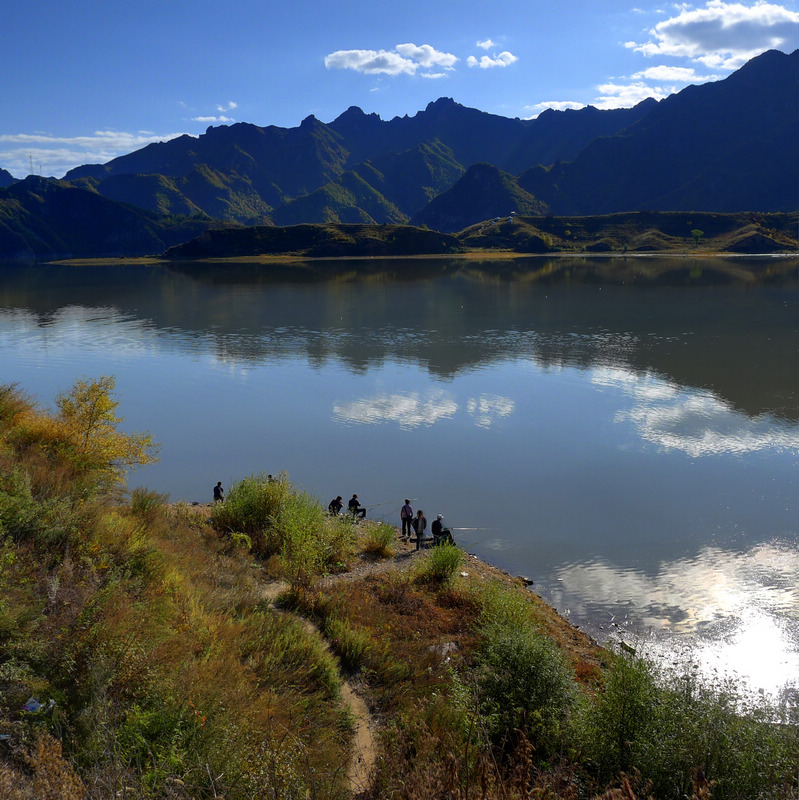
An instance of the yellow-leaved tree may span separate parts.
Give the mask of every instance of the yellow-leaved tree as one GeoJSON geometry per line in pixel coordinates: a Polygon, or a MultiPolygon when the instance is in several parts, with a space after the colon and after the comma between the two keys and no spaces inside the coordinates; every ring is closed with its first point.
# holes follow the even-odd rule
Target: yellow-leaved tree
{"type": "Polygon", "coordinates": [[[122,433],[117,427],[122,420],[116,413],[119,403],[113,396],[116,383],[114,376],[102,376],[96,379],[79,379],[68,392],[61,393],[56,398],[58,413],[57,420],[62,427],[63,434],[69,445],[69,457],[77,471],[88,479],[93,489],[108,490],[123,483],[127,470],[157,461],[157,446],[148,434],[136,433],[122,433]]]}

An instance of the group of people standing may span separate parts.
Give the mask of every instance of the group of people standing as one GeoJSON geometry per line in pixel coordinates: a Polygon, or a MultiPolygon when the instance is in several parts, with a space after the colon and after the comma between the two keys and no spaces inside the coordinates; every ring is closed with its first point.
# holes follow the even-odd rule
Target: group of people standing
{"type": "MultiPolygon", "coordinates": [[[[427,527],[427,520],[422,509],[417,510],[415,514],[409,499],[406,498],[400,511],[401,527],[401,538],[405,541],[411,541],[411,530],[415,535],[416,550],[420,550],[427,527]]],[[[445,542],[455,544],[450,530],[443,525],[443,515],[438,514],[431,526],[431,530],[434,546],[445,542]]],[[[361,506],[357,493],[353,493],[347,505],[349,513],[355,518],[365,519],[368,508],[361,506]]],[[[334,516],[338,516],[343,511],[343,501],[341,496],[336,496],[328,505],[328,512],[334,516]]],[[[214,503],[224,502],[224,490],[220,480],[213,488],[214,503]]],[[[268,482],[275,482],[274,476],[268,475],[268,482]]]]}
{"type": "MultiPolygon", "coordinates": [[[[428,524],[422,509],[415,511],[411,505],[410,500],[406,498],[400,510],[401,528],[401,540],[410,542],[415,534],[416,550],[421,550],[428,524]]],[[[449,529],[443,525],[443,514],[438,514],[430,528],[434,546],[444,543],[455,544],[449,529]]],[[[347,511],[355,518],[365,519],[367,510],[360,502],[356,492],[347,503],[347,511]]],[[[341,514],[344,507],[342,496],[338,495],[328,505],[328,512],[335,517],[341,514]]]]}
{"type": "MultiPolygon", "coordinates": [[[[411,540],[411,528],[415,534],[416,550],[420,550],[424,537],[424,533],[427,527],[427,520],[422,509],[417,510],[415,515],[409,499],[406,498],[400,512],[402,528],[400,537],[404,540],[411,540]]],[[[454,544],[451,533],[443,524],[443,515],[438,514],[431,526],[434,546],[446,542],[454,544]]]]}

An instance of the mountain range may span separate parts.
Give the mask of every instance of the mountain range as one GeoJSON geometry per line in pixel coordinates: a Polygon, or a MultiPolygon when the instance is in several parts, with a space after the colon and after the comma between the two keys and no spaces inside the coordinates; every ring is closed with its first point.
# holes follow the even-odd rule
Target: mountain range
{"type": "Polygon", "coordinates": [[[590,215],[639,210],[792,212],[799,204],[799,50],[788,54],[773,50],[760,55],[724,80],[691,86],[659,102],[649,98],[630,109],[545,111],[534,119],[506,118],[463,106],[443,97],[416,114],[386,120],[352,106],[329,124],[310,116],[295,128],[263,127],[245,123],[211,127],[198,137],[184,136],[150,145],[107,162],[76,167],[44,192],[40,179],[17,182],[0,169],[0,257],[27,251],[77,255],[149,252],[185,233],[223,224],[288,226],[303,223],[410,223],[450,233],[511,211],[527,215],[590,215]],[[74,209],[64,224],[89,214],[115,225],[128,218],[128,231],[109,231],[94,225],[104,241],[90,253],[58,222],[65,207],[74,209]],[[44,209],[63,192],[70,200],[59,199],[58,214],[44,209]],[[41,199],[23,203],[26,192],[41,199]]]}

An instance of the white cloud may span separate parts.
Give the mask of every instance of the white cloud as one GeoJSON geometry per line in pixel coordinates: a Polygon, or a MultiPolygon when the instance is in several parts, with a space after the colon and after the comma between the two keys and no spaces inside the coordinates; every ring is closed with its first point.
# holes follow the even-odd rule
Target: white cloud
{"type": "Polygon", "coordinates": [[[693,9],[682,5],[678,14],[662,21],[650,30],[650,40],[643,43],[626,43],[645,56],[667,56],[688,58],[711,68],[729,70],[736,69],[748,60],[768,49],[780,49],[790,52],[799,46],[799,14],[780,5],[764,2],[747,5],[716,0],[710,0],[704,8],[693,9]]]}
{"type": "Polygon", "coordinates": [[[596,88],[600,94],[592,104],[600,110],[631,107],[644,100],[651,97],[659,100],[664,98],[676,91],[676,87],[654,87],[642,82],[636,82],[628,84],[611,83],[600,85],[596,88]]]}
{"type": "Polygon", "coordinates": [[[489,38],[484,40],[475,42],[476,46],[486,51],[496,47],[498,45],[494,41],[489,38]]]}
{"type": "Polygon", "coordinates": [[[458,59],[455,55],[435,50],[431,45],[424,45],[418,46],[412,43],[397,44],[395,49],[400,55],[413,61],[425,68],[435,67],[452,68],[458,59]]]}
{"type": "Polygon", "coordinates": [[[221,113],[229,112],[237,108],[238,104],[234,101],[230,101],[223,105],[217,105],[217,110],[221,113]]]}
{"type": "Polygon", "coordinates": [[[235,119],[225,116],[222,115],[218,116],[205,116],[193,117],[191,121],[207,124],[214,123],[218,123],[222,124],[226,123],[235,122],[235,119]]]}
{"type": "Polygon", "coordinates": [[[532,119],[545,110],[549,109],[560,110],[577,110],[585,107],[585,104],[573,101],[544,101],[527,107],[527,110],[536,112],[530,117],[527,119],[532,119]]]}
{"type": "Polygon", "coordinates": [[[670,82],[685,83],[704,82],[716,79],[716,75],[699,76],[693,68],[659,65],[633,74],[630,79],[637,80],[670,81],[670,82]]]}
{"type": "Polygon", "coordinates": [[[44,133],[28,134],[10,134],[0,135],[0,164],[15,176],[21,178],[30,173],[30,164],[32,160],[35,174],[60,177],[69,170],[79,165],[93,163],[104,163],[114,158],[159,141],[165,141],[181,136],[184,132],[157,135],[150,132],[95,131],[92,135],[72,137],[59,137],[44,133]]]}
{"type": "Polygon", "coordinates": [[[330,69],[349,69],[366,74],[377,74],[398,75],[403,73],[414,74],[419,66],[408,59],[402,57],[397,53],[384,50],[343,50],[327,55],[324,60],[325,68],[330,69]]]}
{"type": "MultiPolygon", "coordinates": [[[[347,424],[376,424],[395,422],[405,429],[432,425],[441,420],[454,417],[462,408],[451,395],[441,390],[431,390],[423,394],[415,392],[382,393],[350,402],[334,404],[333,412],[336,419],[347,424]]],[[[515,410],[515,403],[511,398],[485,394],[467,400],[464,407],[477,427],[489,428],[499,420],[512,414],[515,410]]]]}
{"type": "Polygon", "coordinates": [[[439,72],[437,73],[421,73],[419,77],[430,79],[436,79],[448,77],[446,73],[439,72]]]}
{"type": "Polygon", "coordinates": [[[396,46],[393,51],[381,50],[345,50],[337,51],[326,56],[324,62],[326,69],[348,69],[365,74],[383,74],[387,75],[416,74],[420,67],[426,69],[437,67],[452,69],[458,58],[452,54],[439,51],[429,45],[416,45],[412,43],[404,43],[396,46]]]}
{"type": "Polygon", "coordinates": [[[467,66],[472,67],[479,66],[480,68],[485,69],[496,67],[505,67],[517,61],[517,57],[508,51],[504,51],[493,57],[485,55],[478,59],[474,56],[467,57],[467,66]]]}

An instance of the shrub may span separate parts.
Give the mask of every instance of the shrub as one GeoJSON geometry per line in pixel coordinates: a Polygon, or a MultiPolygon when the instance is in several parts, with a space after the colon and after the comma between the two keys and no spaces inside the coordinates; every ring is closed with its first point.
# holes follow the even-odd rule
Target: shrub
{"type": "Polygon", "coordinates": [[[793,726],[775,724],[778,715],[760,698],[755,702],[743,692],[741,686],[731,679],[701,678],[694,668],[665,672],[637,654],[624,652],[615,658],[605,677],[605,688],[590,700],[581,728],[586,757],[598,768],[600,780],[607,781],[622,772],[639,771],[652,785],[652,795],[659,797],[681,797],[690,795],[699,775],[711,784],[713,800],[743,800],[754,797],[774,796],[775,787],[793,785],[797,734],[793,726]]]}
{"type": "Polygon", "coordinates": [[[159,494],[144,487],[135,488],[131,493],[130,508],[133,514],[137,516],[148,517],[152,515],[157,511],[165,506],[168,500],[168,495],[163,494],[159,494]]]}
{"type": "Polygon", "coordinates": [[[253,552],[266,558],[280,550],[280,541],[272,535],[271,522],[278,515],[292,488],[286,477],[282,473],[278,481],[269,481],[266,475],[262,473],[247,477],[232,486],[224,503],[215,504],[212,511],[212,522],[215,528],[222,532],[237,532],[249,534],[253,541],[253,552]]]}
{"type": "Polygon", "coordinates": [[[112,397],[116,380],[111,376],[102,376],[93,380],[82,379],[77,381],[70,390],[57,396],[56,403],[59,412],[56,419],[65,439],[64,455],[84,479],[88,488],[93,491],[108,490],[120,485],[124,480],[127,469],[156,462],[157,447],[148,434],[125,434],[116,429],[122,419],[115,414],[120,403],[112,397]]]}
{"type": "Polygon", "coordinates": [[[442,584],[449,584],[454,578],[456,572],[462,565],[464,558],[463,552],[455,545],[445,543],[431,549],[422,563],[417,579],[421,582],[432,582],[442,584]]]}
{"type": "Polygon", "coordinates": [[[629,772],[642,761],[641,757],[656,700],[656,687],[653,672],[648,662],[633,653],[623,651],[616,656],[606,673],[604,687],[595,697],[584,720],[588,757],[599,767],[600,775],[607,779],[621,772],[629,772]]]}
{"type": "Polygon", "coordinates": [[[394,555],[394,551],[392,547],[396,539],[396,532],[394,526],[387,523],[378,523],[376,524],[370,524],[366,530],[365,541],[363,546],[364,552],[378,557],[389,558],[394,555]]]}
{"type": "Polygon", "coordinates": [[[280,544],[280,556],[281,569],[292,589],[304,589],[309,587],[312,582],[322,571],[327,559],[325,543],[323,535],[324,512],[317,501],[304,493],[295,493],[288,496],[272,521],[271,532],[273,536],[280,544]]]}
{"type": "Polygon", "coordinates": [[[658,672],[658,698],[651,711],[651,723],[641,756],[657,794],[665,796],[687,793],[697,769],[712,783],[713,798],[745,798],[765,796],[782,782],[786,787],[790,782],[791,762],[795,763],[796,727],[776,724],[778,714],[760,697],[754,699],[746,694],[740,684],[731,679],[700,677],[695,668],[688,667],[666,673],[658,672]]]}
{"type": "Polygon", "coordinates": [[[262,474],[249,477],[233,485],[225,502],[216,504],[212,510],[212,524],[217,530],[239,538],[242,534],[249,538],[251,552],[273,563],[276,559],[282,574],[294,590],[306,590],[318,575],[326,571],[340,569],[351,557],[354,547],[353,528],[345,518],[333,518],[326,514],[318,499],[293,487],[285,473],[281,473],[280,478],[275,481],[262,474]]]}
{"type": "Polygon", "coordinates": [[[549,639],[529,628],[511,628],[497,625],[483,646],[476,678],[478,701],[491,737],[498,744],[506,744],[510,735],[516,730],[524,732],[541,757],[555,752],[563,738],[563,729],[575,697],[573,674],[565,658],[549,639]]]}
{"type": "Polygon", "coordinates": [[[9,473],[3,475],[0,484],[0,530],[5,532],[18,539],[25,539],[30,538],[40,531],[43,525],[41,505],[33,498],[30,477],[20,469],[14,469],[9,473]]]}

